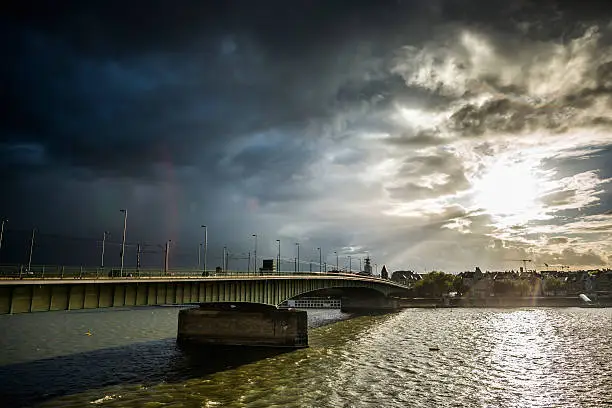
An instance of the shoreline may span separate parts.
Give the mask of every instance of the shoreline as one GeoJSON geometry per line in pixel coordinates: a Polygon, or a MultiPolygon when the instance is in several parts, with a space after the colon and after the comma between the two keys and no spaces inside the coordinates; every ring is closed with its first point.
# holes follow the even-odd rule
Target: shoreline
{"type": "Polygon", "coordinates": [[[612,307],[612,297],[601,297],[591,305],[588,305],[577,296],[575,297],[498,297],[476,298],[423,298],[399,299],[400,308],[477,308],[481,307],[485,308],[492,307],[506,308],[521,307],[572,307],[591,308],[612,307]]]}

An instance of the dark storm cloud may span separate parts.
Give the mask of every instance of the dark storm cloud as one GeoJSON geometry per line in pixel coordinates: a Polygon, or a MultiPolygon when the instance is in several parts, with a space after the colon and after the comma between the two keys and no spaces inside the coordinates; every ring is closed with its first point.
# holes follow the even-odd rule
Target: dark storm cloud
{"type": "Polygon", "coordinates": [[[546,106],[538,107],[531,104],[519,101],[513,101],[505,98],[501,98],[486,102],[482,105],[467,104],[451,115],[450,122],[450,128],[466,136],[477,136],[487,133],[517,133],[525,131],[532,131],[543,128],[555,131],[567,130],[568,120],[573,115],[570,107],[565,106],[561,108],[553,109],[546,106]]]}
{"type": "Polygon", "coordinates": [[[398,172],[396,177],[398,181],[407,180],[399,186],[386,188],[392,197],[414,200],[436,197],[455,193],[469,188],[470,184],[465,175],[465,170],[462,163],[453,154],[444,151],[440,151],[435,155],[430,155],[416,156],[408,158],[398,172]],[[441,176],[441,180],[424,184],[422,178],[437,174],[441,176]]]}
{"type": "MultiPolygon", "coordinates": [[[[151,163],[170,161],[176,165],[195,165],[206,162],[214,164],[214,159],[222,154],[224,146],[231,140],[249,133],[276,127],[289,127],[307,118],[315,118],[323,113],[323,108],[309,107],[309,99],[287,89],[269,93],[272,72],[255,75],[250,83],[240,84],[223,73],[234,65],[226,61],[208,63],[204,60],[189,57],[151,56],[120,62],[108,60],[86,60],[73,54],[56,52],[55,56],[42,56],[34,52],[29,63],[46,67],[50,72],[59,71],[55,76],[38,72],[47,78],[42,83],[19,77],[11,85],[13,95],[31,95],[30,106],[14,106],[3,141],[9,147],[25,139],[28,143],[39,145],[50,162],[66,161],[77,166],[91,167],[117,175],[132,175],[147,174],[151,163]],[[67,64],[67,69],[61,70],[57,64],[67,64]]],[[[253,69],[247,60],[245,69],[253,69]]]]}
{"type": "Polygon", "coordinates": [[[393,136],[387,139],[386,142],[392,145],[403,146],[423,147],[441,145],[445,143],[445,139],[442,138],[436,130],[427,129],[429,130],[420,130],[415,133],[410,131],[402,133],[397,136],[393,136]]]}
{"type": "Polygon", "coordinates": [[[565,205],[569,204],[573,202],[576,196],[577,190],[569,189],[571,190],[564,190],[548,194],[541,197],[541,201],[547,206],[558,206],[565,205]]]}
{"type": "Polygon", "coordinates": [[[594,88],[585,88],[573,94],[562,97],[559,101],[540,104],[529,102],[516,98],[512,99],[503,97],[488,101],[481,105],[471,104],[466,104],[452,114],[449,125],[450,129],[459,132],[465,136],[477,136],[487,133],[512,133],[531,132],[541,129],[545,129],[555,132],[566,132],[570,127],[581,126],[591,127],[600,126],[607,128],[612,124],[609,118],[594,116],[581,116],[601,97],[608,101],[612,93],[612,87],[598,85],[594,88]]]}
{"type": "MultiPolygon", "coordinates": [[[[307,121],[334,117],[337,109],[377,97],[407,103],[426,99],[421,91],[403,86],[398,76],[381,75],[381,67],[394,49],[408,41],[416,43],[430,33],[433,21],[440,24],[453,21],[502,22],[509,13],[519,19],[552,7],[515,3],[502,7],[479,1],[469,5],[457,1],[418,2],[339,2],[329,3],[266,1],[266,7],[252,2],[184,2],[150,2],[64,2],[59,6],[53,2],[21,2],[12,13],[4,30],[12,44],[8,48],[12,63],[7,66],[8,98],[13,102],[2,118],[5,127],[2,136],[6,156],[24,141],[39,149],[50,166],[58,161],[86,167],[114,176],[142,176],[148,173],[150,163],[170,161],[176,165],[197,165],[203,162],[214,163],[230,139],[272,129],[302,129],[307,121]]],[[[465,109],[455,115],[460,128],[485,123],[479,117],[488,113],[465,109]]],[[[493,120],[494,126],[515,128],[510,119],[493,120]]]]}

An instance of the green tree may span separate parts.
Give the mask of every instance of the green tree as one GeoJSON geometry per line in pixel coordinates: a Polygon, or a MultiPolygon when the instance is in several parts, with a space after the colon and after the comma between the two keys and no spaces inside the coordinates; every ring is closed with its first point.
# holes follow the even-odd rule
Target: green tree
{"type": "Polygon", "coordinates": [[[432,272],[427,274],[419,281],[415,284],[414,288],[416,296],[426,296],[439,297],[454,290],[461,285],[461,280],[458,276],[437,271],[432,272]]]}
{"type": "Polygon", "coordinates": [[[525,280],[516,280],[518,281],[514,281],[514,294],[517,295],[522,296],[526,296],[530,294],[532,289],[532,287],[529,281],[525,280]]]}
{"type": "Polygon", "coordinates": [[[550,277],[546,277],[548,278],[545,278],[543,283],[546,290],[550,292],[552,292],[556,295],[559,291],[564,290],[566,286],[565,282],[558,278],[550,277]]]}
{"type": "Polygon", "coordinates": [[[512,281],[502,280],[495,280],[493,283],[493,291],[495,295],[500,296],[506,295],[511,293],[515,291],[515,286],[512,281]]]}

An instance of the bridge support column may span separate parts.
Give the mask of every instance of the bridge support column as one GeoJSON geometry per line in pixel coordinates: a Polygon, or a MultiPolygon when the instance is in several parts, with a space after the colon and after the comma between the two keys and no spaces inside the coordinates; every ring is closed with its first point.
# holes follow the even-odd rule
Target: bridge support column
{"type": "Polygon", "coordinates": [[[199,308],[185,309],[179,312],[178,332],[177,341],[181,343],[186,343],[208,345],[256,346],[302,348],[308,346],[307,315],[305,311],[279,310],[271,306],[240,304],[224,305],[206,304],[199,308]]]}
{"type": "Polygon", "coordinates": [[[357,313],[380,312],[390,312],[400,310],[400,305],[398,299],[383,297],[370,297],[366,298],[352,297],[343,298],[342,299],[341,311],[347,313],[357,313]]]}

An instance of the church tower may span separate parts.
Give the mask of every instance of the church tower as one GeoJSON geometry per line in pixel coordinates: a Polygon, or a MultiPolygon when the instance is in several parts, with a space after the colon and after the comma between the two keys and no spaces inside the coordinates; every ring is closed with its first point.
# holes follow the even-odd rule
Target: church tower
{"type": "Polygon", "coordinates": [[[363,272],[364,272],[365,275],[367,275],[371,276],[372,274],[371,260],[368,255],[365,259],[365,263],[363,272]]]}

